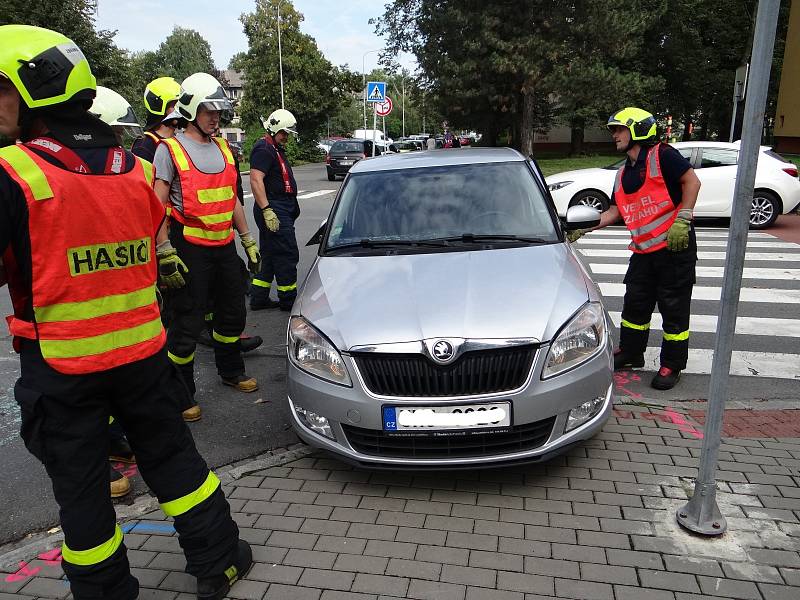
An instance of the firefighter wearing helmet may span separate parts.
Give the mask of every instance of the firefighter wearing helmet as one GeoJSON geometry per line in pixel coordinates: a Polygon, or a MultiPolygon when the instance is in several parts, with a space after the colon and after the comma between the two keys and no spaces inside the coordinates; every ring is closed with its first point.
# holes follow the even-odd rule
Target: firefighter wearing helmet
{"type": "Polygon", "coordinates": [[[250,546],[240,541],[219,481],[200,456],[177,408],[185,389],[167,356],[156,296],[156,244],[166,239],[164,208],[151,188],[152,167],[120,147],[110,126],[88,112],[96,91],[96,80],[81,50],[67,37],[48,29],[19,25],[0,26],[0,135],[22,142],[0,149],[0,251],[3,255],[14,312],[8,323],[22,371],[13,391],[21,410],[21,435],[29,451],[44,464],[51,478],[63,528],[62,565],[75,600],[106,598],[132,600],[138,596],[138,582],[131,574],[123,538],[108,491],[108,419],[113,413],[126,431],[141,471],[166,514],[172,518],[187,559],[187,572],[198,578],[198,598],[220,599],[251,563],[250,546]]]}
{"type": "Polygon", "coordinates": [[[171,77],[160,77],[150,82],[145,89],[143,99],[147,113],[146,130],[143,135],[136,139],[130,150],[136,155],[152,163],[154,159],[156,149],[161,140],[172,137],[175,133],[180,116],[174,108],[181,93],[181,85],[171,77]]]}
{"type": "Polygon", "coordinates": [[[250,294],[250,309],[255,310],[274,308],[290,312],[297,294],[297,266],[299,255],[295,232],[295,222],[300,213],[297,197],[297,185],[286,155],[285,147],[291,133],[296,135],[296,119],[290,111],[279,108],[262,121],[266,131],[265,136],[254,145],[250,159],[250,181],[254,199],[254,215],[260,231],[260,245],[265,251],[262,269],[252,280],[250,294]],[[274,279],[277,288],[276,301],[269,298],[274,279]]]}
{"type": "MultiPolygon", "coordinates": [[[[697,248],[693,224],[693,211],[701,184],[686,158],[668,144],[658,142],[655,116],[642,109],[630,106],[612,114],[607,123],[617,149],[627,155],[627,160],[617,173],[610,207],[601,217],[600,228],[612,224],[622,218],[631,235],[630,249],[632,254],[624,281],[626,288],[623,304],[619,347],[614,354],[614,370],[643,366],[653,311],[657,304],[663,320],[663,336],[661,344],[660,366],[651,383],[652,387],[661,390],[671,389],[678,381],[688,359],[690,306],[697,258],[697,248]]],[[[568,233],[569,241],[576,241],[585,231],[578,230],[568,233]]]]}
{"type": "Polygon", "coordinates": [[[197,341],[206,324],[204,317],[208,307],[213,305],[212,335],[217,370],[222,383],[242,392],[252,392],[259,388],[257,381],[246,374],[241,351],[241,335],[245,325],[246,311],[243,266],[236,249],[234,231],[238,232],[251,273],[260,272],[261,258],[257,244],[250,234],[242,206],[237,197],[238,170],[230,147],[224,139],[213,135],[221,123],[231,118],[232,107],[220,83],[208,73],[195,73],[181,83],[182,93],[176,107],[184,130],[161,142],[157,148],[154,163],[156,174],[155,191],[164,204],[171,208],[169,239],[159,246],[159,256],[171,257],[172,263],[167,270],[162,269],[169,292],[172,313],[167,342],[170,358],[180,371],[193,396],[196,391],[194,377],[194,358],[197,341]]]}

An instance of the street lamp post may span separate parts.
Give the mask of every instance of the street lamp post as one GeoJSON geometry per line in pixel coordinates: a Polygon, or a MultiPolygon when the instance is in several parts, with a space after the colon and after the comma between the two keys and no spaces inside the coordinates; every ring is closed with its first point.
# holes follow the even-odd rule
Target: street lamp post
{"type": "Polygon", "coordinates": [[[363,115],[364,129],[366,132],[367,126],[366,108],[367,100],[366,84],[365,65],[365,59],[368,54],[381,51],[379,48],[374,50],[370,50],[366,52],[362,55],[362,78],[363,100],[363,115]]]}
{"type": "MultiPolygon", "coordinates": [[[[406,135],[405,126],[405,82],[406,76],[401,77],[401,85],[402,95],[401,93],[402,101],[402,136],[404,139],[406,135]]],[[[397,86],[393,86],[397,94],[398,91],[396,87],[397,86]]]]}
{"type": "Polygon", "coordinates": [[[282,4],[283,0],[279,0],[277,4],[277,23],[278,35],[279,57],[280,84],[281,94],[281,109],[285,108],[284,95],[284,84],[283,80],[282,59],[281,34],[280,8],[282,4]]]}

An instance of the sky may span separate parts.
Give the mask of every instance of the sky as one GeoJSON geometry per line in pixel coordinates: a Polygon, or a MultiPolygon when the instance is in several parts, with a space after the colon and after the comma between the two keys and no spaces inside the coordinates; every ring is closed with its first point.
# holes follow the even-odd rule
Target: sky
{"type": "MultiPolygon", "coordinates": [[[[118,46],[132,51],[153,50],[169,35],[175,25],[197,30],[210,44],[217,68],[227,68],[230,59],[236,52],[247,50],[247,41],[238,18],[243,12],[252,12],[255,5],[254,0],[172,0],[168,3],[151,0],[99,0],[96,23],[99,29],[117,30],[115,41],[118,46]]],[[[351,70],[361,73],[362,60],[367,72],[377,66],[378,52],[373,52],[364,57],[365,52],[382,48],[385,42],[374,33],[374,26],[368,23],[369,19],[383,15],[385,0],[293,0],[294,7],[306,17],[301,24],[301,31],[315,38],[318,46],[327,59],[335,65],[348,64],[351,70]]],[[[404,55],[399,58],[400,64],[412,71],[416,68],[413,56],[404,55]]]]}

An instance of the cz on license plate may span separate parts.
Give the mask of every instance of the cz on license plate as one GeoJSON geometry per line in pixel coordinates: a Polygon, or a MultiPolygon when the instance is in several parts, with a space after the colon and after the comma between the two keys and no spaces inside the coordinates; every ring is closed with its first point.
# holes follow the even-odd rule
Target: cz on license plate
{"type": "Polygon", "coordinates": [[[415,431],[415,432],[502,428],[511,426],[511,418],[510,401],[478,404],[428,407],[410,407],[384,406],[382,410],[383,422],[384,431],[415,431]]]}
{"type": "Polygon", "coordinates": [[[350,160],[341,160],[340,159],[339,164],[344,166],[348,166],[352,165],[354,161],[350,160]]]}

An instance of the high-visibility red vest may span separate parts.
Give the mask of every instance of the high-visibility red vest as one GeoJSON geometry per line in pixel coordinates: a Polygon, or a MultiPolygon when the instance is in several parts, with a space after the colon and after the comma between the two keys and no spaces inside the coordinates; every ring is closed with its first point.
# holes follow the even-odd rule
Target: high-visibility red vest
{"type": "Polygon", "coordinates": [[[667,247],[667,232],[676,219],[678,210],[670,196],[662,175],[659,156],[659,143],[648,150],[644,184],[636,191],[629,194],[624,191],[622,184],[623,173],[627,166],[621,167],[618,171],[614,189],[614,198],[625,223],[631,234],[632,239],[629,249],[636,253],[651,253],[667,247]]]}
{"type": "Polygon", "coordinates": [[[8,278],[16,315],[7,318],[11,335],[37,340],[43,357],[55,370],[67,374],[84,374],[106,370],[146,358],[158,352],[166,342],[156,297],[155,234],[164,217],[164,208],[151,188],[152,165],[138,158],[132,171],[120,174],[87,175],[63,169],[51,164],[23,145],[0,148],[0,165],[19,185],[27,200],[32,267],[31,290],[23,289],[18,272],[8,278]],[[23,310],[29,302],[33,309],[33,321],[22,320],[23,310]]]}
{"type": "Polygon", "coordinates": [[[191,243],[203,246],[223,246],[233,241],[233,226],[232,221],[234,208],[237,202],[237,173],[233,156],[226,141],[221,138],[213,138],[225,158],[225,166],[221,172],[213,174],[204,173],[193,164],[189,155],[175,137],[161,140],[161,143],[166,144],[179,174],[183,201],[182,211],[174,206],[171,216],[184,225],[183,234],[185,239],[191,243]]]}

